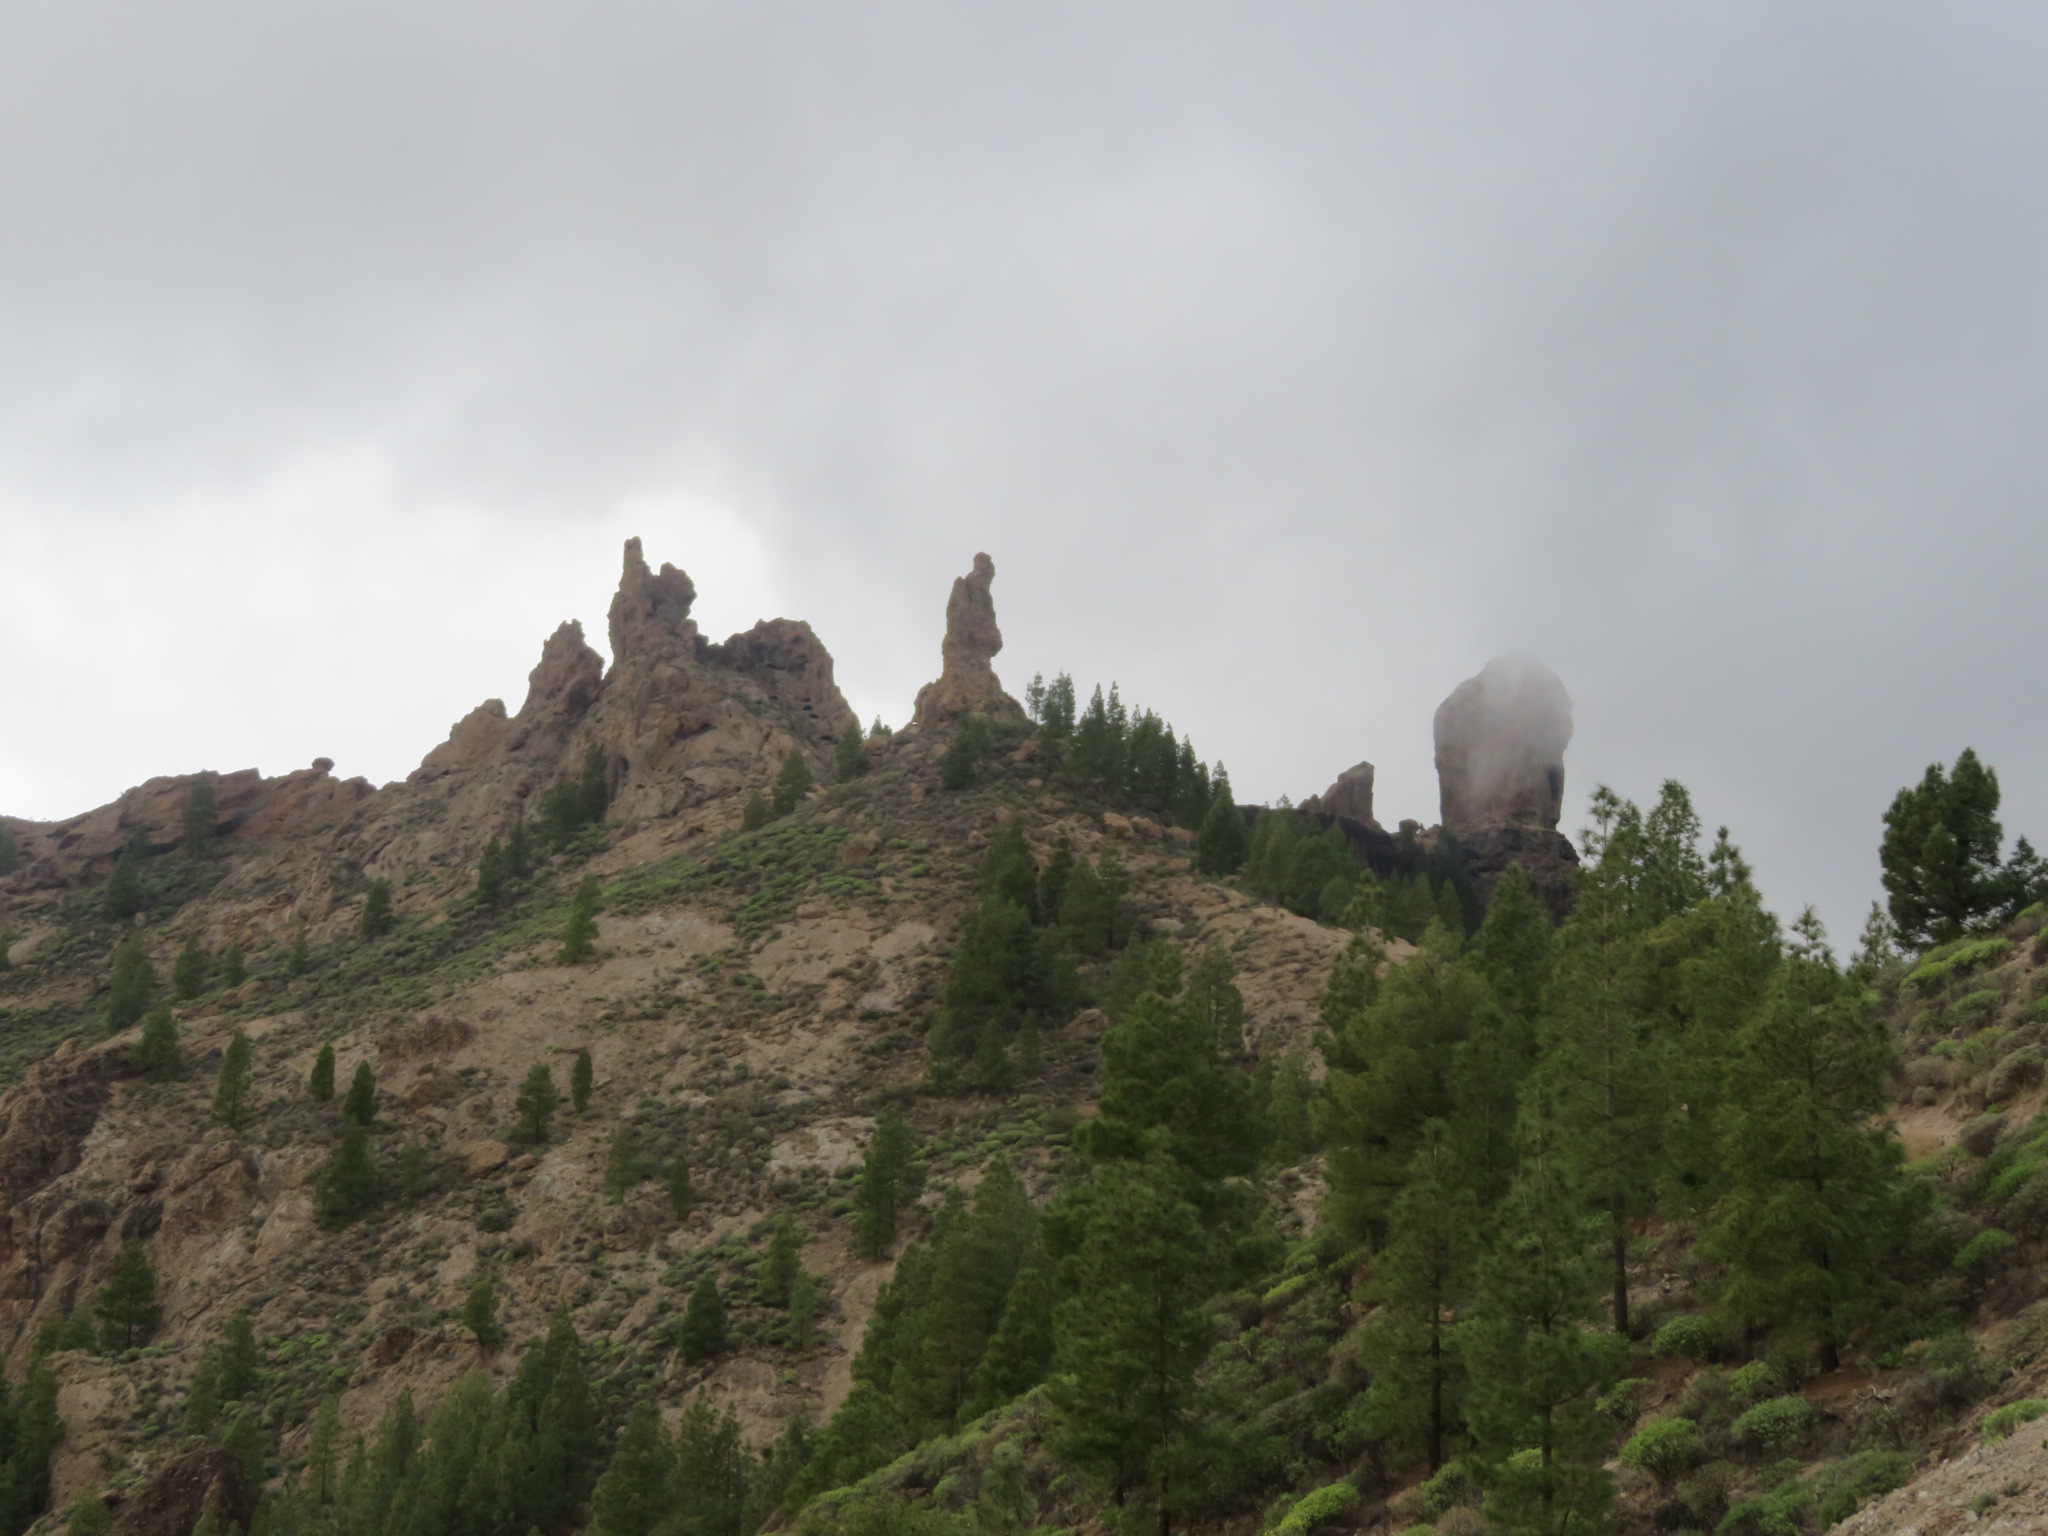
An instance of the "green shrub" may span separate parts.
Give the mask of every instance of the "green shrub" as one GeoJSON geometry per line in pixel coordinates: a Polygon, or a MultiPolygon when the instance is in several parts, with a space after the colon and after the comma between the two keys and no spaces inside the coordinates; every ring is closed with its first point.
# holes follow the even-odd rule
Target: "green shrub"
{"type": "Polygon", "coordinates": [[[1807,1481],[1814,1495],[1816,1524],[1823,1531],[1854,1514],[1862,1506],[1905,1484],[1911,1476],[1912,1458],[1899,1453],[1871,1449],[1816,1468],[1807,1481]]]}
{"type": "Polygon", "coordinates": [[[1766,1398],[1778,1396],[1784,1392],[1785,1382],[1783,1374],[1773,1362],[1759,1359],[1742,1366],[1731,1375],[1729,1386],[1729,1396],[1738,1403],[1754,1403],[1766,1398]]]}
{"type": "Polygon", "coordinates": [[[1944,984],[1952,978],[1966,973],[2001,957],[2011,949],[2011,941],[2003,938],[1990,938],[1951,946],[1945,945],[1929,952],[1929,957],[1907,977],[1907,984],[1926,990],[1944,984]]]}
{"type": "Polygon", "coordinates": [[[1306,1536],[1315,1526],[1344,1512],[1357,1502],[1359,1492],[1353,1483],[1339,1482],[1312,1491],[1294,1504],[1285,1516],[1271,1528],[1271,1536],[1306,1536]]]}
{"type": "Polygon", "coordinates": [[[1703,1315],[1683,1315],[1668,1320],[1657,1331],[1652,1341],[1652,1351],[1658,1355],[1682,1357],[1698,1363],[1711,1363],[1725,1357],[1731,1342],[1723,1324],[1717,1319],[1703,1315]]]}
{"type": "Polygon", "coordinates": [[[1967,1028],[1976,1028],[1996,1013],[2005,1000],[2003,990],[1996,988],[1987,988],[1973,991],[1956,1000],[1951,1006],[1951,1015],[1956,1022],[1967,1028]]]}
{"type": "Polygon", "coordinates": [[[2048,1414],[2048,1400],[2029,1397],[2004,1406],[1987,1415],[1980,1426],[1985,1440],[1999,1441],[2009,1437],[2016,1429],[2048,1414]]]}
{"type": "Polygon", "coordinates": [[[2039,1083],[2048,1067],[2048,1058],[2038,1045],[2025,1045],[2003,1057],[1987,1076],[1985,1087],[1986,1099],[1991,1102],[2002,1102],[2015,1096],[2022,1090],[2039,1083]]]}
{"type": "Polygon", "coordinates": [[[1809,1432],[1815,1417],[1815,1410],[1802,1396],[1785,1395],[1766,1400],[1749,1409],[1737,1418],[1732,1427],[1737,1438],[1768,1452],[1781,1455],[1792,1449],[1809,1432]]]}
{"type": "Polygon", "coordinates": [[[1470,1468],[1462,1461],[1454,1460],[1448,1463],[1423,1484],[1421,1492],[1423,1512],[1432,1521],[1454,1508],[1476,1504],[1482,1491],[1470,1468]]]}
{"type": "Polygon", "coordinates": [[[1956,1269],[1979,1275],[1994,1263],[1998,1257],[2016,1245],[2016,1239],[2001,1229],[1991,1228],[1978,1233],[1954,1256],[1953,1265],[1956,1269]]]}
{"type": "Polygon", "coordinates": [[[1679,1475],[1697,1466],[1704,1459],[1705,1447],[1696,1424],[1690,1419],[1675,1416],[1659,1419],[1644,1427],[1623,1446],[1619,1456],[1623,1464],[1650,1474],[1663,1486],[1670,1486],[1679,1475]]]}

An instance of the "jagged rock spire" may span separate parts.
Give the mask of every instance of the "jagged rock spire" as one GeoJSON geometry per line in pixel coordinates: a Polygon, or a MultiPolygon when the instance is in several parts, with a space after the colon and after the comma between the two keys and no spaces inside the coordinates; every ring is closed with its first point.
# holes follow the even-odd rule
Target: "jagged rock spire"
{"type": "Polygon", "coordinates": [[[1003,644],[990,591],[996,568],[987,553],[975,554],[972,572],[955,580],[947,607],[947,625],[942,647],[942,671],[940,677],[919,691],[912,723],[922,726],[946,723],[974,710],[987,715],[1023,718],[1023,708],[1004,691],[990,663],[1003,644]]]}

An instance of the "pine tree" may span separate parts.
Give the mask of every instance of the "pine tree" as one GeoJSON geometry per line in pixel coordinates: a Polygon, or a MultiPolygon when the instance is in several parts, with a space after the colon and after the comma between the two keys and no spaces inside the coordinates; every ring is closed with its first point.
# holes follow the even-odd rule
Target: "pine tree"
{"type": "Polygon", "coordinates": [[[756,831],[766,826],[773,817],[772,805],[766,795],[757,789],[750,797],[743,810],[742,830],[748,832],[756,831]]]}
{"type": "MultiPolygon", "coordinates": [[[[1414,956],[1366,989],[1374,999],[1339,1025],[1329,1047],[1330,1066],[1314,1126],[1325,1147],[1330,1188],[1329,1215],[1341,1234],[1378,1243],[1385,1235],[1391,1206],[1410,1177],[1410,1166],[1431,1120],[1449,1123],[1463,1146],[1497,1145],[1504,1140],[1513,1105],[1502,1107],[1492,1091],[1474,1100],[1473,1089],[1495,1086],[1495,1075],[1466,1072],[1476,1044],[1492,1040],[1500,1030],[1498,1010],[1484,981],[1458,957],[1456,938],[1433,925],[1414,956]]],[[[1356,968],[1346,979],[1355,986],[1361,978],[1356,968]]]]}
{"type": "Polygon", "coordinates": [[[1205,1182],[1248,1174],[1256,1167],[1263,1131],[1251,1100],[1249,1079],[1221,1061],[1208,1021],[1209,1009],[1147,991],[1103,1038],[1098,1113],[1078,1139],[1083,1150],[1097,1159],[1164,1156],[1205,1182]]]}
{"type": "Polygon", "coordinates": [[[687,1159],[681,1156],[674,1156],[664,1165],[663,1182],[676,1220],[685,1221],[695,1208],[696,1196],[687,1159]]]}
{"type": "Polygon", "coordinates": [[[723,1297],[715,1277],[707,1271],[700,1279],[691,1293],[680,1329],[678,1342],[685,1362],[696,1363],[724,1352],[730,1345],[726,1310],[723,1297]]]}
{"type": "Polygon", "coordinates": [[[976,1366],[969,1401],[962,1417],[970,1419],[1013,1400],[1043,1382],[1052,1365],[1054,1353],[1054,1311],[1056,1296],[1051,1263],[1036,1249],[1026,1256],[1005,1296],[1000,1320],[976,1366]]]}
{"type": "Polygon", "coordinates": [[[905,1196],[914,1150],[910,1129],[893,1106],[879,1118],[866,1150],[856,1188],[855,1244],[862,1257],[873,1260],[886,1258],[896,1238],[899,1202],[905,1196]]]}
{"type": "Polygon", "coordinates": [[[10,874],[20,867],[22,861],[18,842],[12,830],[0,824],[0,875],[10,874]]]}
{"type": "Polygon", "coordinates": [[[102,1347],[110,1351],[128,1350],[147,1342],[158,1326],[159,1310],[156,1301],[157,1276],[140,1244],[131,1240],[123,1245],[107,1281],[97,1291],[95,1309],[100,1328],[102,1347]]]}
{"type": "Polygon", "coordinates": [[[621,1201],[629,1190],[640,1181],[641,1169],[634,1133],[629,1125],[620,1125],[613,1134],[603,1179],[603,1188],[607,1199],[614,1203],[621,1201]]]}
{"type": "Polygon", "coordinates": [[[813,779],[809,768],[800,750],[793,746],[786,755],[774,786],[772,802],[776,817],[787,816],[807,798],[813,787],[813,779]]]}
{"type": "Polygon", "coordinates": [[[461,1326],[474,1336],[480,1348],[487,1352],[493,1350],[503,1341],[504,1331],[498,1319],[499,1300],[494,1284],[487,1274],[478,1277],[467,1294],[461,1315],[461,1326]]]}
{"type": "Polygon", "coordinates": [[[673,1508],[674,1453],[654,1403],[644,1399],[634,1405],[603,1475],[598,1481],[592,1498],[593,1536],[650,1536],[673,1508]]]}
{"type": "Polygon", "coordinates": [[[359,933],[364,940],[375,940],[387,934],[393,926],[392,893],[388,879],[378,878],[371,881],[359,921],[359,933]]]}
{"type": "Polygon", "coordinates": [[[1358,1420],[1368,1438],[1420,1447],[1432,1474],[1444,1464],[1446,1433],[1458,1422],[1458,1391],[1462,1376],[1458,1342],[1447,1322],[1467,1309],[1482,1225],[1479,1208],[1444,1121],[1429,1121],[1409,1169],[1409,1180],[1391,1206],[1388,1243],[1376,1256],[1366,1297],[1377,1305],[1362,1335],[1362,1357],[1373,1373],[1358,1420]]]}
{"type": "Polygon", "coordinates": [[[841,732],[835,744],[835,769],[836,781],[842,784],[849,783],[868,772],[869,764],[863,741],[858,729],[841,732]]]}
{"type": "Polygon", "coordinates": [[[1081,955],[1094,958],[1108,953],[1115,941],[1118,926],[1114,900],[1103,884],[1097,866],[1084,857],[1076,858],[1065,881],[1057,914],[1059,923],[1067,932],[1074,947],[1081,955]]]}
{"type": "Polygon", "coordinates": [[[219,1387],[219,1364],[216,1356],[211,1353],[203,1357],[196,1368],[188,1391],[183,1417],[183,1428],[187,1435],[210,1439],[218,1423],[222,1409],[222,1399],[219,1387]]]}
{"type": "Polygon", "coordinates": [[[787,1308],[790,1302],[792,1289],[803,1272],[802,1257],[802,1237],[794,1221],[786,1214],[777,1218],[773,1226],[769,1248],[762,1263],[758,1283],[758,1295],[761,1302],[772,1307],[787,1308]]]}
{"type": "Polygon", "coordinates": [[[741,1536],[749,1489],[749,1456],[731,1409],[716,1414],[700,1392],[681,1416],[674,1443],[674,1498],[679,1514],[671,1527],[680,1536],[741,1536]]]}
{"type": "Polygon", "coordinates": [[[505,840],[503,867],[508,879],[522,879],[530,872],[532,860],[530,841],[525,827],[523,807],[516,811],[512,827],[505,840]]]}
{"type": "Polygon", "coordinates": [[[508,875],[505,851],[499,839],[494,835],[488,841],[479,861],[475,897],[480,906],[495,907],[500,905],[505,898],[508,875]]]}
{"type": "Polygon", "coordinates": [[[173,1081],[184,1077],[186,1066],[180,1045],[177,1027],[168,1004],[160,1004],[145,1017],[141,1037],[131,1056],[132,1065],[157,1083],[173,1081]]]}
{"type": "Polygon", "coordinates": [[[586,747],[580,778],[581,817],[585,824],[600,824],[605,820],[610,800],[609,773],[604,749],[596,742],[586,747]]]}
{"type": "Polygon", "coordinates": [[[336,1457],[339,1432],[339,1395],[330,1392],[322,1398],[313,1420],[308,1439],[305,1465],[301,1485],[306,1496],[313,1505],[320,1507],[334,1502],[336,1495],[336,1457]]]}
{"type": "Polygon", "coordinates": [[[1098,1168],[1077,1200],[1079,1234],[1065,1268],[1070,1281],[1056,1314],[1057,1359],[1048,1394],[1052,1417],[1048,1440],[1056,1454],[1113,1491],[1144,1491],[1157,1511],[1160,1536],[1168,1536],[1196,1481],[1188,1461],[1189,1439],[1200,1405],[1197,1373],[1214,1340],[1214,1325],[1204,1308],[1221,1275],[1213,1227],[1178,1191],[1181,1181],[1167,1165],[1124,1162],[1098,1168]]]}
{"type": "Polygon", "coordinates": [[[1243,818],[1234,801],[1229,780],[1219,766],[1207,807],[1198,831],[1194,867],[1201,873],[1218,877],[1236,874],[1244,865],[1248,850],[1248,837],[1243,818]]]}
{"type": "Polygon", "coordinates": [[[192,858],[203,857],[210,849],[218,831],[214,784],[211,775],[202,774],[193,780],[188,791],[182,824],[182,846],[185,853],[192,858]]]}
{"type": "Polygon", "coordinates": [[[341,1140],[316,1173],[312,1192],[315,1215],[322,1225],[332,1228],[342,1227],[371,1211],[378,1200],[380,1181],[365,1128],[355,1121],[346,1121],[341,1140]]]}
{"type": "Polygon", "coordinates": [[[1198,1031],[1214,1042],[1216,1052],[1225,1061],[1233,1061],[1244,1054],[1245,1003],[1235,983],[1236,968],[1221,944],[1212,940],[1200,953],[1189,971],[1181,1006],[1198,1031]]]}
{"type": "Polygon", "coordinates": [[[2003,831],[1996,817],[2001,793],[1995,773],[1967,748],[1948,772],[1938,763],[1929,766],[1920,784],[1900,790],[1885,815],[1880,858],[1892,916],[1905,940],[1920,947],[1953,939],[1999,911],[2006,895],[1998,873],[2003,831]]]}
{"type": "Polygon", "coordinates": [[[309,944],[305,933],[302,929],[296,933],[288,956],[287,967],[288,973],[293,976],[302,976],[310,972],[312,965],[312,958],[309,944]]]}
{"type": "Polygon", "coordinates": [[[544,1061],[533,1066],[522,1083],[515,1100],[520,1140],[539,1145],[547,1140],[550,1121],[559,1104],[559,1094],[553,1080],[551,1071],[544,1061]]]}
{"type": "Polygon", "coordinates": [[[969,713],[960,720],[952,740],[939,760],[940,780],[943,788],[957,791],[971,787],[976,780],[980,763],[989,753],[992,743],[987,724],[978,713],[969,713]]]}
{"type": "Polygon", "coordinates": [[[254,1333],[252,1320],[246,1311],[238,1310],[226,1322],[215,1354],[218,1370],[218,1389],[223,1401],[234,1402],[251,1398],[257,1387],[261,1355],[254,1333]]]}
{"type": "Polygon", "coordinates": [[[352,1077],[350,1088],[344,1098],[342,1112],[344,1120],[367,1128],[374,1122],[376,1110],[376,1085],[373,1072],[367,1061],[358,1064],[352,1077]]]}
{"type": "Polygon", "coordinates": [[[199,997],[206,989],[207,957],[196,936],[187,939],[174,962],[172,973],[172,992],[178,1000],[189,1000],[199,997]]]}
{"type": "Polygon", "coordinates": [[[131,933],[117,947],[114,953],[107,1014],[109,1033],[118,1033],[133,1026],[143,1016],[156,985],[155,973],[141,934],[131,933]]]}
{"type": "Polygon", "coordinates": [[[253,1107],[253,1054],[250,1042],[240,1028],[235,1027],[223,1055],[210,1111],[213,1120],[235,1131],[241,1130],[246,1124],[253,1107]]]}
{"type": "Polygon", "coordinates": [[[1738,1038],[1724,1125],[1729,1191],[1714,1211],[1705,1249],[1730,1268],[1723,1304],[1745,1327],[1776,1330],[1816,1346],[1823,1371],[1837,1369],[1842,1345],[1882,1298],[1884,1256],[1903,1246],[1913,1211],[1900,1177],[1900,1149],[1882,1115],[1894,1055],[1889,1037],[1861,983],[1840,973],[1809,910],[1796,929],[1797,944],[1738,1038]]]}
{"type": "Polygon", "coordinates": [[[599,905],[600,887],[596,875],[587,875],[580,883],[571,904],[570,913],[562,935],[563,943],[555,959],[559,965],[574,965],[584,963],[594,956],[599,930],[595,915],[599,905]]]}
{"type": "Polygon", "coordinates": [[[118,922],[132,918],[142,909],[144,898],[141,880],[141,866],[146,850],[143,835],[138,831],[125,843],[116,859],[103,895],[103,909],[108,917],[118,922]]]}
{"type": "Polygon", "coordinates": [[[221,984],[228,989],[238,988],[248,979],[244,947],[238,938],[230,942],[223,953],[221,965],[221,984]]]}
{"type": "Polygon", "coordinates": [[[1652,1205],[1662,1171],[1662,1128],[1666,1122],[1673,1065],[1669,1037],[1652,1030],[1644,1005],[1644,930],[1636,905],[1641,831],[1635,810],[1602,787],[1594,796],[1584,861],[1575,880],[1574,911],[1558,934],[1550,1006],[1541,1025],[1541,1061],[1535,1072],[1536,1092],[1554,1108],[1553,1151],[1566,1165],[1573,1185],[1606,1216],[1613,1327],[1626,1337],[1630,1320],[1627,1250],[1629,1224],[1652,1205]]]}
{"type": "Polygon", "coordinates": [[[573,1108],[576,1113],[581,1114],[586,1110],[594,1084],[594,1070],[591,1052],[587,1046],[578,1049],[572,1068],[570,1089],[573,1108]]]}
{"type": "Polygon", "coordinates": [[[320,1048],[308,1078],[308,1092],[310,1097],[320,1103],[331,1102],[335,1093],[335,1077],[336,1065],[334,1048],[330,1042],[320,1048]]]}
{"type": "Polygon", "coordinates": [[[241,1462],[247,1484],[253,1488],[261,1488],[267,1477],[268,1445],[262,1420],[259,1413],[246,1409],[234,1415],[221,1439],[221,1446],[241,1462]]]}
{"type": "Polygon", "coordinates": [[[1489,1529],[1543,1536],[1598,1529],[1612,1495],[1612,1480],[1602,1469],[1610,1426],[1596,1413],[1596,1398],[1613,1381],[1626,1357],[1626,1340],[1588,1326],[1597,1312],[1602,1275],[1582,1194],[1571,1188],[1543,1140],[1547,1117],[1534,1117],[1514,1190],[1495,1216],[1496,1243],[1481,1261],[1473,1303],[1457,1333],[1470,1381],[1466,1413],[1481,1452],[1495,1467],[1488,1503],[1489,1529]]]}

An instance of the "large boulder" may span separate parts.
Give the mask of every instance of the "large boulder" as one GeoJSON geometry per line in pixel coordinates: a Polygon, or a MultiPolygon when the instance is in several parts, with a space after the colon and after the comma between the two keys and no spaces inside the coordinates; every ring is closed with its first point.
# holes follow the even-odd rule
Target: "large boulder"
{"type": "Polygon", "coordinates": [[[1493,659],[1478,675],[1461,683],[1439,707],[1434,718],[1435,761],[1439,778],[1442,826],[1461,838],[1477,828],[1510,825],[1557,828],[1562,808],[1565,751],[1573,732],[1571,701],[1557,675],[1535,658],[1519,655],[1493,659]]]}
{"type": "Polygon", "coordinates": [[[942,671],[940,677],[919,690],[912,723],[925,728],[948,723],[974,711],[991,717],[1024,718],[1024,709],[1004,691],[990,663],[1003,644],[990,591],[995,569],[987,553],[976,553],[971,572],[955,580],[947,606],[947,624],[942,646],[942,671]]]}
{"type": "Polygon", "coordinates": [[[1501,874],[1511,865],[1521,865],[1539,899],[1560,916],[1569,906],[1576,852],[1557,828],[1563,805],[1564,753],[1573,733],[1572,703],[1561,681],[1545,664],[1523,654],[1491,660],[1479,674],[1461,683],[1435,712],[1434,733],[1443,833],[1454,840],[1482,895],[1487,897],[1501,874]]]}
{"type": "Polygon", "coordinates": [[[1370,827],[1378,827],[1373,815],[1374,764],[1361,762],[1340,773],[1334,785],[1320,795],[1311,795],[1301,802],[1300,810],[1348,819],[1370,827]]]}

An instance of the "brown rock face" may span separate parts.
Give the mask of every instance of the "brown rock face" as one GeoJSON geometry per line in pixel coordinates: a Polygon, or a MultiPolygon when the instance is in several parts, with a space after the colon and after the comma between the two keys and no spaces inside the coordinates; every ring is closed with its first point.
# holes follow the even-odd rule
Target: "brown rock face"
{"type": "Polygon", "coordinates": [[[1558,677],[1533,657],[1515,656],[1493,659],[1478,675],[1464,682],[1439,706],[1434,719],[1435,759],[1439,777],[1442,825],[1461,838],[1477,828],[1504,825],[1531,825],[1555,829],[1561,813],[1564,779],[1563,755],[1573,730],[1571,701],[1558,677]]]}
{"type": "Polygon", "coordinates": [[[1347,818],[1369,826],[1378,826],[1373,816],[1374,765],[1369,762],[1361,762],[1339,774],[1334,784],[1321,795],[1310,796],[1301,803],[1301,810],[1347,818]]]}
{"type": "Polygon", "coordinates": [[[990,662],[1003,646],[990,590],[995,571],[989,555],[977,552],[971,573],[955,580],[947,607],[947,627],[942,646],[942,671],[939,678],[919,691],[912,723],[927,726],[948,722],[975,710],[987,715],[1023,718],[1023,708],[1003,690],[990,662]]]}
{"type": "Polygon", "coordinates": [[[574,620],[561,625],[547,642],[519,713],[508,720],[499,701],[488,701],[462,721],[412,776],[414,783],[458,775],[457,798],[490,800],[492,821],[502,821],[511,802],[562,776],[580,773],[585,750],[596,745],[607,758],[614,818],[657,816],[771,781],[791,747],[802,751],[822,777],[839,734],[859,727],[834,680],[832,658],[806,623],[768,619],[718,645],[704,640],[690,614],[697,593],[687,573],[669,564],[650,569],[638,538],[625,542],[621,580],[607,615],[612,658],[608,671],[574,620]]]}
{"type": "Polygon", "coordinates": [[[1557,915],[1568,909],[1576,854],[1568,840],[1556,830],[1562,807],[1565,750],[1573,731],[1571,700],[1557,676],[1533,657],[1513,656],[1491,660],[1481,673],[1459,685],[1436,711],[1434,729],[1443,829],[1454,838],[1484,897],[1510,865],[1521,865],[1539,899],[1557,915]]]}
{"type": "Polygon", "coordinates": [[[212,1509],[223,1532],[237,1525],[245,1529],[253,1516],[257,1492],[250,1487],[242,1465],[233,1454],[217,1446],[201,1446],[185,1452],[163,1466],[139,1494],[120,1513],[112,1527],[114,1536],[187,1536],[208,1509],[212,1509]]]}

